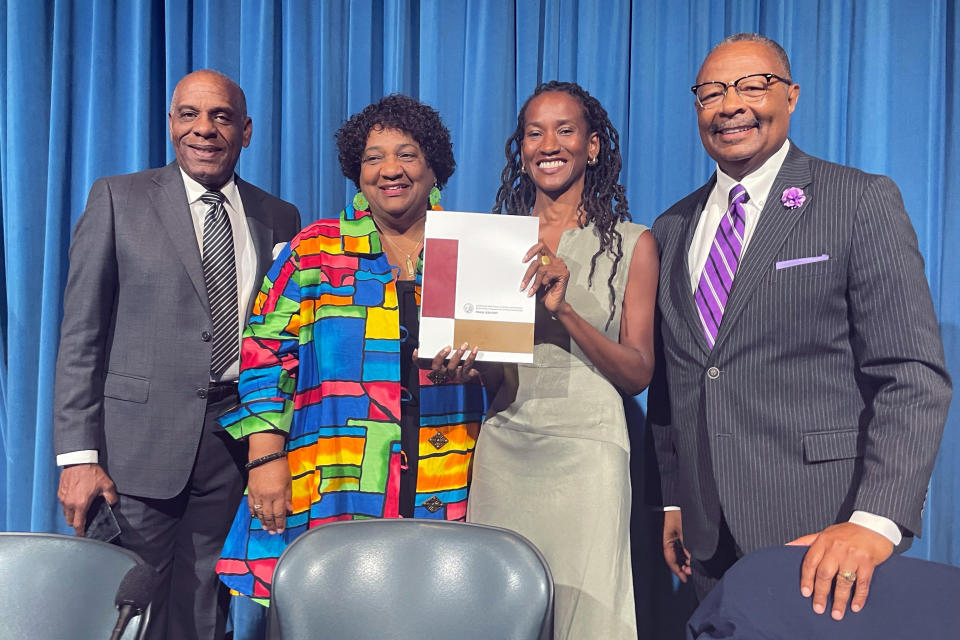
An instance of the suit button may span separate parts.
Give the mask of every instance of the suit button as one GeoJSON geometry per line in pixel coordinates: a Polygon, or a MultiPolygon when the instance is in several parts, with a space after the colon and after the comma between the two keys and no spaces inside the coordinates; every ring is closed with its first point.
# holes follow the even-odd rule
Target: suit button
{"type": "Polygon", "coordinates": [[[196,392],[198,397],[202,399],[206,399],[208,394],[208,390],[205,388],[199,388],[196,392]]]}
{"type": "Polygon", "coordinates": [[[707,375],[710,379],[714,380],[718,378],[720,374],[719,368],[714,367],[710,367],[707,371],[707,375]]]}
{"type": "Polygon", "coordinates": [[[201,338],[203,342],[208,342],[211,340],[212,336],[210,332],[208,331],[203,331],[201,334],[201,338]]]}

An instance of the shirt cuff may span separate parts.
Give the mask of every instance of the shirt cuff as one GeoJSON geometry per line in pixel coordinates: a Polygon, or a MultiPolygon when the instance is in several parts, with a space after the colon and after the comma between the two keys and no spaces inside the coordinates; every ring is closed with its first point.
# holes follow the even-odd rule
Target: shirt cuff
{"type": "Polygon", "coordinates": [[[862,526],[882,535],[891,541],[895,547],[900,544],[902,540],[902,533],[899,526],[894,522],[888,518],[863,511],[853,511],[849,522],[862,526]]]}
{"type": "Polygon", "coordinates": [[[654,511],[660,511],[664,512],[671,511],[681,511],[679,506],[668,505],[670,506],[658,506],[652,507],[654,511]]]}
{"type": "Polygon", "coordinates": [[[62,467],[70,465],[83,464],[97,464],[99,460],[98,450],[80,450],[57,455],[56,458],[56,465],[62,467]]]}

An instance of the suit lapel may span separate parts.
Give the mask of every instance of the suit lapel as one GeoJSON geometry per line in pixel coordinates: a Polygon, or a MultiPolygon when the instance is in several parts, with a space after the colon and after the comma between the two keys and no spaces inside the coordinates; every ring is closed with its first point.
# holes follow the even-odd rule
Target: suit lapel
{"type": "MultiPolygon", "coordinates": [[[[243,205],[244,213],[256,256],[257,275],[266,274],[273,261],[272,253],[274,233],[273,228],[269,223],[263,205],[264,194],[235,175],[235,180],[243,205]]],[[[245,316],[249,317],[256,295],[262,284],[262,276],[259,281],[255,276],[253,286],[245,316]]]]}
{"type": "Polygon", "coordinates": [[[809,157],[791,143],[791,148],[771,188],[756,228],[739,266],[725,310],[714,348],[716,350],[728,334],[735,330],[738,316],[743,312],[757,288],[770,271],[773,259],[810,204],[794,209],[783,206],[779,195],[789,187],[806,188],[811,182],[809,157]]]}
{"type": "Polygon", "coordinates": [[[154,177],[154,187],[150,196],[162,225],[171,239],[173,246],[204,306],[208,305],[200,251],[183,181],[177,163],[173,161],[154,177]]]}
{"type": "Polygon", "coordinates": [[[690,288],[690,274],[688,266],[688,254],[699,219],[705,207],[706,201],[716,182],[715,174],[692,198],[693,206],[682,229],[682,235],[678,234],[677,240],[680,244],[673,253],[672,263],[669,267],[671,294],[684,320],[694,336],[695,341],[706,357],[711,353],[705,337],[693,293],[690,288]]]}

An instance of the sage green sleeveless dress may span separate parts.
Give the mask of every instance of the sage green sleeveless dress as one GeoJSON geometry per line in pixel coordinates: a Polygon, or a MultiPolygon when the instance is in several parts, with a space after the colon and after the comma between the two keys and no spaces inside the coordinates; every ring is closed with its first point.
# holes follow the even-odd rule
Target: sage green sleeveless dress
{"type": "MultiPolygon", "coordinates": [[[[623,403],[618,390],[593,366],[561,324],[538,304],[533,365],[504,365],[506,378],[481,429],[474,456],[467,520],[516,530],[534,543],[547,558],[555,583],[555,640],[631,639],[637,638],[631,567],[629,445],[623,403]]],[[[591,227],[564,231],[557,252],[572,273],[565,296],[576,312],[611,339],[618,341],[623,294],[634,249],[646,227],[631,223],[619,223],[623,252],[613,283],[616,294],[614,315],[607,328],[610,306],[608,279],[614,262],[605,254],[598,259],[591,288],[588,284],[590,261],[600,244],[591,227]]]]}

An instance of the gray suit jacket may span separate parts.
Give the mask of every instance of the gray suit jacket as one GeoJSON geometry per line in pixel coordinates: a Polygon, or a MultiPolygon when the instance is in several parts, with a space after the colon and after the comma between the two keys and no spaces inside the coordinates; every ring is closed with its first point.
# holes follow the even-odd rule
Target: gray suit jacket
{"type": "Polygon", "coordinates": [[[736,275],[714,349],[707,347],[691,290],[687,256],[698,218],[716,178],[660,215],[652,228],[662,256],[658,297],[658,370],[650,389],[648,421],[659,471],[658,501],[681,506],[685,545],[696,558],[707,559],[715,550],[722,515],[742,553],[785,542],[849,518],[852,510],[863,510],[891,519],[910,533],[919,534],[922,508],[951,395],[937,323],[914,232],[897,188],[890,179],[812,158],[791,145],[736,275]],[[802,187],[807,199],[801,208],[791,209],[781,205],[780,194],[789,187],[802,187]],[[829,259],[778,268],[778,262],[824,255],[829,259]]]}
{"type": "MultiPolygon", "coordinates": [[[[207,402],[198,392],[209,387],[211,321],[199,250],[179,166],[174,162],[163,168],[97,180],[92,187],[85,211],[74,229],[55,382],[54,429],[56,454],[97,448],[101,462],[122,493],[149,498],[170,498],[180,493],[189,478],[201,434],[207,402]]],[[[236,182],[257,256],[257,289],[272,261],[271,248],[292,238],[301,225],[297,208],[237,178],[236,182]]]]}

